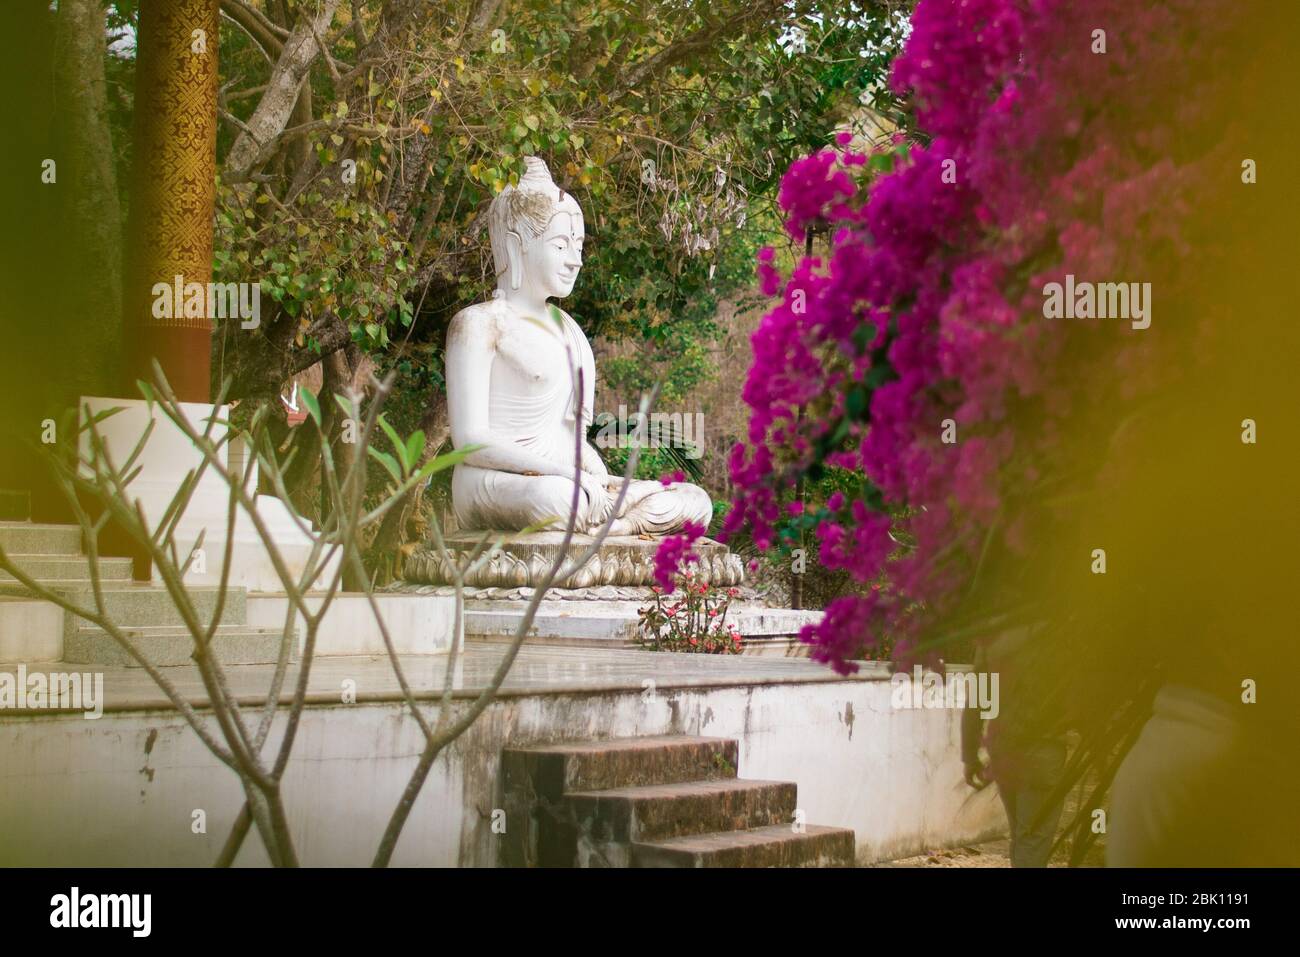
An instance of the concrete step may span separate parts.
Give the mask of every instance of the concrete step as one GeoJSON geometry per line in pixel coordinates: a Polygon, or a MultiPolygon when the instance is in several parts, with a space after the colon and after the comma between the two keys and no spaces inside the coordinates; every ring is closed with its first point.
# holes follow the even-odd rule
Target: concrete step
{"type": "Polygon", "coordinates": [[[797,800],[797,786],[790,782],[725,779],[710,781],[697,781],[567,793],[564,799],[581,833],[595,844],[650,842],[672,837],[791,823],[797,800]]]}
{"type": "Polygon", "coordinates": [[[0,522],[0,545],[7,553],[31,555],[35,554],[69,556],[82,553],[82,536],[80,527],[75,525],[44,524],[27,522],[0,522]]]}
{"type": "MultiPolygon", "coordinates": [[[[275,663],[280,653],[282,630],[270,628],[230,627],[218,627],[212,641],[213,654],[225,665],[275,663]]],[[[134,627],[123,629],[129,640],[152,664],[162,667],[188,664],[192,659],[194,641],[189,631],[181,627],[134,627]]],[[[81,627],[64,637],[63,661],[72,663],[138,667],[138,663],[115,641],[106,633],[95,627],[81,627]]],[[[296,640],[291,640],[291,660],[296,660],[296,640]]]]}
{"type": "MultiPolygon", "coordinates": [[[[21,554],[12,553],[8,556],[21,570],[43,585],[61,582],[77,582],[89,584],[88,558],[80,555],[21,554]]],[[[104,557],[98,563],[101,581],[130,581],[132,576],[132,559],[119,557],[104,557]]],[[[0,581],[16,582],[15,577],[0,570],[0,581]]]]}
{"type": "Polygon", "coordinates": [[[600,790],[641,785],[651,785],[737,777],[738,745],[734,739],[688,736],[662,736],[555,744],[519,749],[507,749],[503,754],[503,768],[507,789],[521,786],[550,801],[557,801],[567,792],[600,790]]]}
{"type": "MultiPolygon", "coordinates": [[[[121,627],[180,626],[183,620],[165,587],[146,584],[111,583],[103,587],[107,616],[121,627]]],[[[221,625],[240,626],[247,622],[247,592],[241,588],[228,588],[221,620],[221,625]]],[[[201,622],[207,623],[216,610],[219,588],[215,586],[191,586],[187,591],[201,622]]],[[[88,583],[77,583],[56,588],[59,592],[89,609],[96,608],[94,592],[88,583]]],[[[67,634],[86,623],[69,617],[67,634]]]]}
{"type": "Polygon", "coordinates": [[[731,739],[684,736],[665,736],[565,743],[504,750],[502,760],[507,818],[524,824],[510,830],[502,846],[502,861],[508,866],[577,867],[694,867],[839,866],[853,863],[856,847],[853,831],[810,825],[793,832],[798,787],[791,782],[738,779],[738,742],[731,739]]]}
{"type": "Polygon", "coordinates": [[[634,843],[631,849],[631,867],[685,868],[848,867],[855,863],[855,835],[851,829],[809,825],[797,834],[790,823],[771,826],[675,837],[659,841],[634,843]]]}

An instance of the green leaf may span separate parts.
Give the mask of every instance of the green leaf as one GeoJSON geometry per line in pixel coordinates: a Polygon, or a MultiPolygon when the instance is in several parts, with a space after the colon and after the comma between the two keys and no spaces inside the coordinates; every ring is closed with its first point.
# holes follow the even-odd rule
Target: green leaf
{"type": "Polygon", "coordinates": [[[396,482],[401,483],[401,470],[395,458],[388,454],[380,451],[372,447],[368,447],[366,452],[380,463],[396,482]]]}
{"type": "Polygon", "coordinates": [[[556,515],[545,516],[535,523],[526,527],[520,531],[519,535],[526,535],[545,530],[558,523],[564,523],[566,520],[564,516],[556,515]]]}
{"type": "Polygon", "coordinates": [[[425,442],[425,433],[421,430],[417,430],[408,437],[405,448],[406,452],[406,460],[408,469],[413,468],[418,461],[423,449],[425,442]]]}
{"type": "Polygon", "coordinates": [[[867,410],[869,398],[867,390],[860,384],[854,386],[848,393],[846,399],[846,411],[848,418],[852,421],[859,421],[863,419],[867,410]]]}
{"type": "Polygon", "coordinates": [[[407,460],[407,450],[405,445],[396,431],[393,427],[387,420],[386,415],[380,415],[378,419],[378,423],[383,430],[398,453],[403,466],[403,472],[409,471],[411,467],[411,463],[407,460]]]}
{"type": "Polygon", "coordinates": [[[424,479],[437,472],[442,471],[463,461],[468,455],[483,447],[479,445],[473,445],[434,457],[427,462],[417,473],[417,478],[424,479]]]}
{"type": "MultiPolygon", "coordinates": [[[[121,406],[116,406],[107,409],[103,409],[94,413],[87,419],[78,426],[78,431],[85,431],[96,425],[100,422],[118,413],[125,411],[125,407],[121,406]]],[[[137,380],[137,385],[148,388],[142,380],[137,380]]]]}
{"type": "Polygon", "coordinates": [[[301,400],[306,409],[318,428],[321,427],[322,420],[320,407],[316,396],[307,387],[300,387],[299,394],[301,400]]]}
{"type": "Polygon", "coordinates": [[[358,418],[355,412],[352,402],[346,395],[336,394],[334,396],[336,402],[348,418],[354,419],[358,418]]]}

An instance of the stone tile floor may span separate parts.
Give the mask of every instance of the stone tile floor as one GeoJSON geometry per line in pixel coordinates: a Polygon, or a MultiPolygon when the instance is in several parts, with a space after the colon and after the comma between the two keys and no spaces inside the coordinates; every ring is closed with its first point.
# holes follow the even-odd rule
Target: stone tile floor
{"type": "MultiPolygon", "coordinates": [[[[502,696],[578,692],[642,690],[650,680],[660,690],[687,687],[717,687],[888,679],[887,670],[867,663],[858,675],[843,679],[826,667],[806,660],[747,656],[689,655],[614,648],[523,645],[500,692],[502,696]]],[[[388,658],[384,657],[318,657],[310,672],[307,700],[312,703],[338,703],[343,680],[355,680],[358,701],[398,700],[402,694],[388,658]]],[[[26,664],[27,672],[103,672],[106,711],[169,709],[171,704],[143,669],[48,662],[26,664]]],[[[486,686],[501,663],[507,644],[477,639],[468,643],[458,662],[453,683],[456,697],[474,697],[486,686]]],[[[428,698],[442,693],[448,660],[446,655],[398,657],[416,697],[428,698]]],[[[227,666],[228,682],[237,699],[249,702],[264,700],[274,668],[271,664],[227,666]]],[[[200,707],[207,701],[199,675],[192,665],[160,669],[184,697],[200,707]]],[[[294,664],[289,669],[280,700],[289,700],[299,670],[294,664]]],[[[0,665],[0,672],[16,673],[17,664],[0,665]]]]}
{"type": "Polygon", "coordinates": [[[977,845],[929,850],[923,854],[866,865],[872,868],[1001,868],[1010,867],[1009,854],[1009,841],[1004,839],[977,845]]]}
{"type": "MultiPolygon", "coordinates": [[[[1003,839],[975,845],[930,850],[920,855],[866,865],[873,868],[1010,868],[1009,840],[1003,839]]],[[[1082,867],[1104,867],[1104,845],[1094,844],[1085,857],[1082,867]]],[[[1069,852],[1068,848],[1061,848],[1053,855],[1049,867],[1067,867],[1069,852]]]]}

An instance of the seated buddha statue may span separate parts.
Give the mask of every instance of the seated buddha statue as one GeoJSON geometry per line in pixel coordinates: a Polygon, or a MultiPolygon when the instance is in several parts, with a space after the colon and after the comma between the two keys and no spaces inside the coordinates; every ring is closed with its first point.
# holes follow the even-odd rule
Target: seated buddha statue
{"type": "Polygon", "coordinates": [[[518,186],[507,186],[493,199],[489,211],[489,232],[498,284],[492,299],[458,311],[449,327],[446,346],[446,377],[451,436],[454,447],[478,446],[453,470],[452,505],[458,525],[465,530],[517,531],[551,521],[549,528],[563,528],[574,502],[575,452],[579,457],[576,532],[594,532],[613,516],[610,535],[663,535],[680,531],[688,521],[707,527],[713,512],[706,491],[691,484],[633,480],[617,512],[613,514],[622,476],[611,476],[597,451],[585,440],[585,427],[591,424],[595,382],[594,355],[584,332],[566,312],[549,308],[548,299],[570,295],[582,265],[584,218],[578,203],[555,184],[543,160],[530,156],[518,186]],[[574,443],[579,411],[584,432],[581,444],[574,443]],[[577,370],[582,370],[580,395],[577,370]]]}

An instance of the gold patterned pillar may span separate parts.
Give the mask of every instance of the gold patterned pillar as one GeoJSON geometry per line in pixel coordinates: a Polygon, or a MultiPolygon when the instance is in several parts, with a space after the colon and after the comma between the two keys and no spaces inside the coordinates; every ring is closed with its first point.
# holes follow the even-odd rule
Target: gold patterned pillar
{"type": "Polygon", "coordinates": [[[136,395],[134,379],[152,380],[151,358],[157,357],[180,400],[209,402],[212,322],[205,310],[185,310],[185,298],[154,291],[158,283],[176,289],[179,275],[181,285],[198,282],[205,290],[212,277],[213,230],[217,118],[219,0],[141,0],[139,7],[130,212],[124,298],[124,329],[132,357],[128,395],[136,395]]]}

